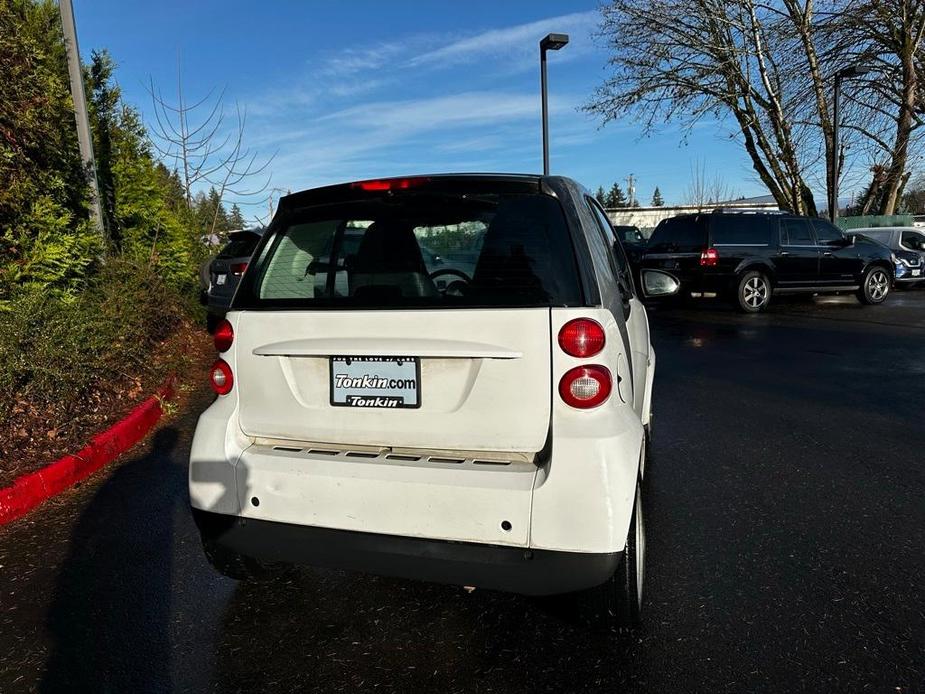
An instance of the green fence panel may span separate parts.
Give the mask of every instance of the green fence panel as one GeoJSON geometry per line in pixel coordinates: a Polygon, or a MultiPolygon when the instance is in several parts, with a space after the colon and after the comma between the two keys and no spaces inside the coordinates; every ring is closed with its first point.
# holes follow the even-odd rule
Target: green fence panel
{"type": "Polygon", "coordinates": [[[843,230],[849,230],[861,228],[878,227],[913,226],[913,217],[910,213],[900,215],[872,215],[845,217],[838,217],[835,223],[843,230]]]}

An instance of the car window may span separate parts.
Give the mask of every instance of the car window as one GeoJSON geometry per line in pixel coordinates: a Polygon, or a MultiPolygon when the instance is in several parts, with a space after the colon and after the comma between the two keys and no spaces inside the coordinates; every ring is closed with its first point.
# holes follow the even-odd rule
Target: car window
{"type": "Polygon", "coordinates": [[[616,225],[611,225],[620,240],[624,242],[639,244],[645,243],[645,238],[636,226],[616,225]]]}
{"type": "Polygon", "coordinates": [[[620,239],[616,235],[608,217],[593,198],[588,197],[586,201],[594,214],[601,232],[608,247],[622,296],[628,299],[635,295],[631,269],[620,239]]]}
{"type": "Polygon", "coordinates": [[[255,249],[260,239],[259,235],[253,234],[243,234],[232,237],[219,253],[217,257],[222,258],[230,258],[249,257],[255,249]]]}
{"type": "Polygon", "coordinates": [[[925,251],[925,234],[918,232],[903,232],[901,238],[901,244],[910,249],[920,251],[925,251]]]}
{"type": "Polygon", "coordinates": [[[782,245],[816,245],[816,241],[814,237],[808,220],[799,218],[784,218],[780,220],[780,237],[782,245]]]}
{"type": "Polygon", "coordinates": [[[836,227],[825,220],[815,219],[812,223],[819,244],[824,244],[842,241],[844,237],[843,233],[836,227]]]}
{"type": "Polygon", "coordinates": [[[691,215],[671,218],[664,220],[657,226],[650,239],[647,247],[648,253],[698,253],[704,250],[706,246],[706,233],[702,217],[691,215]]]}
{"type": "Polygon", "coordinates": [[[554,198],[539,194],[400,193],[335,204],[304,207],[285,218],[286,226],[274,231],[252,274],[247,276],[236,303],[240,307],[369,308],[414,306],[431,307],[500,307],[580,305],[582,298],[571,241],[560,203],[554,198]]]}
{"type": "Polygon", "coordinates": [[[766,215],[745,214],[715,214],[710,216],[710,225],[713,245],[767,245],[769,241],[769,230],[768,219],[766,215]]]}

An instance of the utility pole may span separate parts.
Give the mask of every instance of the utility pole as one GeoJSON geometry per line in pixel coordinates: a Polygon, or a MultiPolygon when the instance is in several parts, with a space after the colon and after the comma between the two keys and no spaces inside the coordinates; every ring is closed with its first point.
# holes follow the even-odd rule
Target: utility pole
{"type": "Polygon", "coordinates": [[[91,194],[91,217],[106,247],[109,241],[105,228],[101,209],[99,191],[83,80],[72,4],[71,0],[58,0],[66,47],[71,93],[74,106],[79,147],[82,162],[89,175],[89,183],[91,194]]]}
{"type": "Polygon", "coordinates": [[[630,173],[627,178],[627,198],[628,196],[627,205],[629,207],[635,207],[635,196],[634,175],[630,173]]]}

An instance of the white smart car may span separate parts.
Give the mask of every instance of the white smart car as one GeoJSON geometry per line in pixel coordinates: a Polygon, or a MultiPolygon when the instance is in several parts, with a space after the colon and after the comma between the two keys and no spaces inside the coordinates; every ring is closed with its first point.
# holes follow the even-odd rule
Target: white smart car
{"type": "MultiPolygon", "coordinates": [[[[189,494],[207,556],[218,571],[243,579],[281,562],[325,566],[538,595],[592,590],[602,618],[630,627],[638,622],[642,596],[645,541],[642,495],[655,364],[646,315],[621,246],[603,210],[587,191],[568,178],[527,175],[441,175],[365,181],[304,191],[285,198],[247,268],[226,317],[213,336],[220,356],[210,372],[217,399],[200,417],[190,455],[189,494]],[[436,254],[467,253],[477,259],[470,279],[441,290],[434,278],[442,269],[428,267],[421,246],[436,254]]],[[[672,293],[678,285],[670,276],[653,269],[642,278],[650,295],[672,293]]]]}

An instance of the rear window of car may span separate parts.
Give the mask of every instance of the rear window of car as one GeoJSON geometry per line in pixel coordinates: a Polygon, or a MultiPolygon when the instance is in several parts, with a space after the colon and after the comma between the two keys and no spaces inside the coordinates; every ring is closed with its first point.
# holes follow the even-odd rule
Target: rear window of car
{"type": "Polygon", "coordinates": [[[645,239],[637,227],[635,226],[615,225],[613,228],[620,240],[627,243],[644,243],[645,239]]]}
{"type": "Polygon", "coordinates": [[[483,190],[473,193],[403,192],[305,208],[282,215],[283,223],[273,232],[234,302],[238,308],[393,308],[410,307],[443,308],[559,306],[581,305],[582,299],[574,253],[562,208],[556,199],[542,194],[488,193],[483,190]]]}
{"type": "Polygon", "coordinates": [[[257,246],[260,238],[257,234],[240,234],[231,238],[218,254],[218,258],[229,258],[250,257],[257,246]]]}
{"type": "Polygon", "coordinates": [[[903,232],[901,236],[901,243],[905,246],[912,249],[920,251],[925,251],[925,234],[917,232],[903,232]]]}
{"type": "Polygon", "coordinates": [[[768,245],[770,238],[769,226],[767,216],[755,214],[717,214],[712,216],[710,221],[712,240],[712,245],[728,246],[743,245],[747,246],[760,245],[768,245]]]}
{"type": "Polygon", "coordinates": [[[649,241],[647,249],[648,253],[700,253],[706,246],[706,230],[701,215],[670,218],[661,222],[656,228],[649,241]]]}

